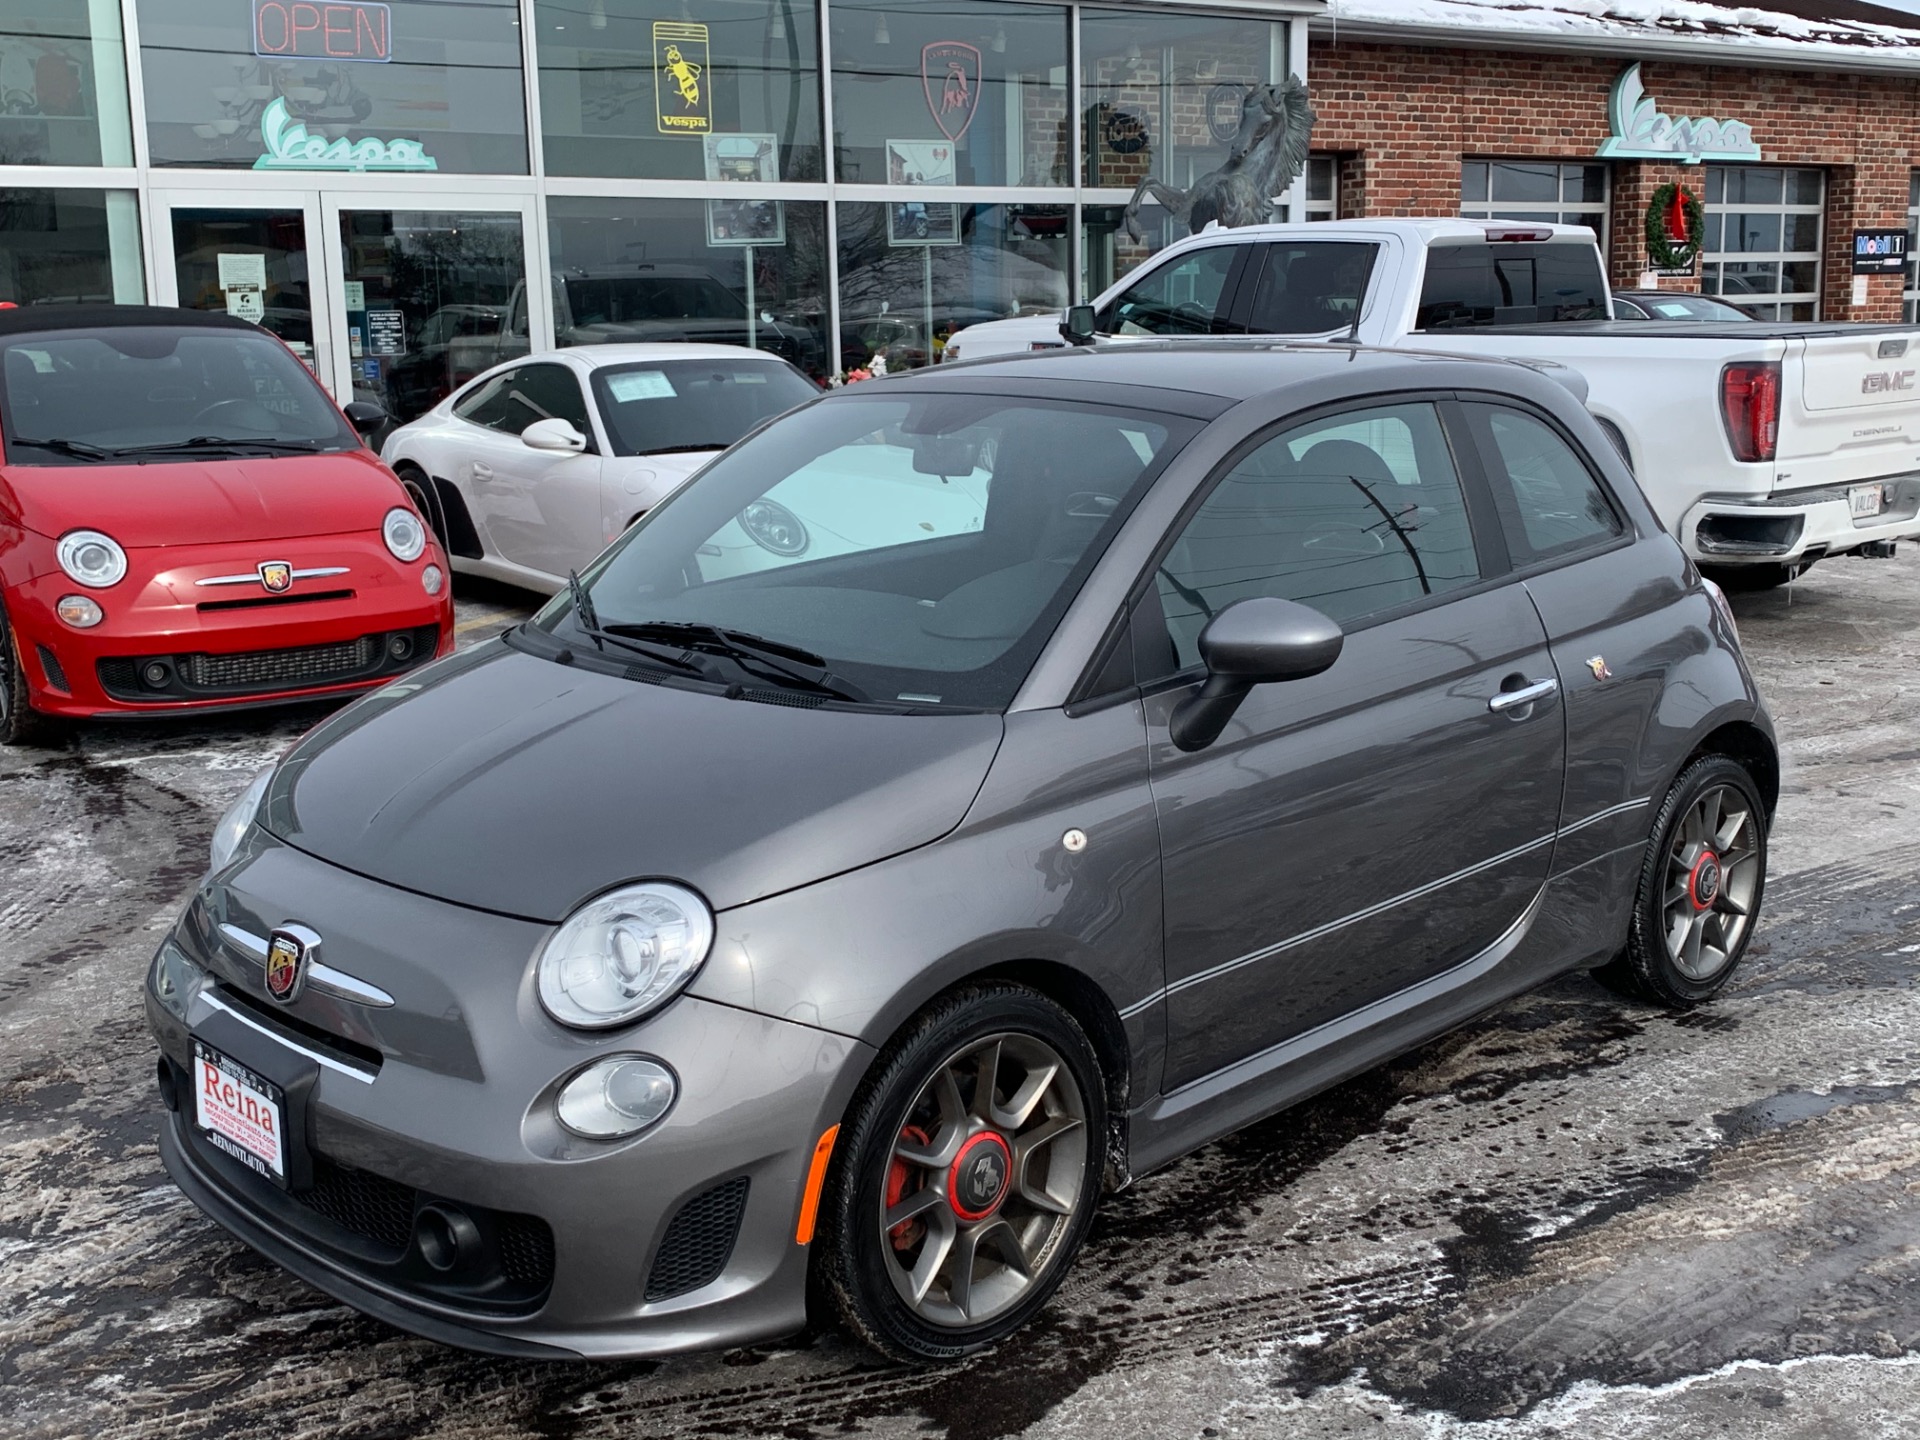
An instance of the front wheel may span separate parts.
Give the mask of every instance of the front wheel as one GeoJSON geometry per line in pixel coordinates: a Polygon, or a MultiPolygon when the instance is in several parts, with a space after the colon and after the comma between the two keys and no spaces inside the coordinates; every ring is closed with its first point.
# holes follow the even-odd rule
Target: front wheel
{"type": "Polygon", "coordinates": [[[825,1198],[819,1277],[849,1328],[888,1358],[925,1362],[957,1359],[999,1340],[1026,1323],[1054,1293],[1085,1237],[1097,1201],[1106,1155],[1105,1090],[1097,1058],[1081,1027],[1057,1005],[1024,987],[996,983],[959,990],[923,1012],[886,1050],[851,1107],[825,1198]]]}
{"type": "Polygon", "coordinates": [[[13,745],[44,743],[53,737],[54,724],[30,706],[22,649],[8,622],[4,611],[0,609],[0,744],[13,745]]]}
{"type": "Polygon", "coordinates": [[[1767,840],[1765,806],[1748,770],[1725,756],[1709,756],[1694,763],[1675,780],[1655,822],[1642,867],[1628,947],[1595,975],[1614,988],[1672,1009],[1688,1009],[1711,997],[1725,985],[1744,955],[1759,913],[1765,882],[1767,840]]]}

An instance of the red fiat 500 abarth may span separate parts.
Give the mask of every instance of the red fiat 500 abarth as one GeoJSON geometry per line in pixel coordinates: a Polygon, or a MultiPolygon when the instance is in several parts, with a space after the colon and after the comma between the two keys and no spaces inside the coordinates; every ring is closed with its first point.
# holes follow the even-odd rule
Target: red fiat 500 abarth
{"type": "Polygon", "coordinates": [[[214,710],[347,693],[375,685],[452,647],[452,612],[446,562],[397,480],[374,456],[300,361],[273,335],[226,315],[146,307],[74,306],[0,313],[0,743],[27,739],[53,719],[214,710]]]}

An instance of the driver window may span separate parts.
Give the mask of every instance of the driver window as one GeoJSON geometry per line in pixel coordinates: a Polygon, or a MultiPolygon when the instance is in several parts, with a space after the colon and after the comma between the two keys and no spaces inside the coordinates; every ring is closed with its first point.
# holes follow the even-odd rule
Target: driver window
{"type": "Polygon", "coordinates": [[[1227,327],[1221,308],[1225,288],[1244,247],[1233,245],[1216,245],[1194,252],[1156,270],[1122,294],[1099,323],[1105,332],[1120,335],[1203,335],[1225,333],[1227,327]]]}
{"type": "Polygon", "coordinates": [[[592,432],[587,416],[585,400],[577,380],[569,369],[555,364],[535,364],[504,371],[481,384],[455,406],[456,417],[515,437],[538,420],[557,418],[565,419],[591,441],[592,432]]]}
{"type": "Polygon", "coordinates": [[[1429,403],[1352,410],[1283,431],[1234,464],[1222,477],[1169,551],[1156,580],[1179,669],[1199,664],[1198,634],[1213,615],[1240,599],[1271,595],[1309,605],[1344,625],[1472,583],[1481,577],[1462,490],[1437,413],[1429,403]]]}

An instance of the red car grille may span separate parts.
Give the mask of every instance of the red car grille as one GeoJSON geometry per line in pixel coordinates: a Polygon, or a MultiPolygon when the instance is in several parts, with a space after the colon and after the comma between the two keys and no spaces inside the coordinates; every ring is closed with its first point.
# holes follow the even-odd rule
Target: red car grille
{"type": "Polygon", "coordinates": [[[370,666],[378,653],[377,636],[363,636],[356,640],[333,644],[226,654],[197,653],[186,656],[183,669],[189,684],[206,689],[243,689],[286,683],[305,683],[358,672],[370,666]]]}
{"type": "Polygon", "coordinates": [[[183,654],[110,657],[97,662],[97,673],[103,688],[115,699],[156,704],[171,700],[248,695],[337,684],[398,673],[434,657],[438,642],[438,626],[426,625],[327,644],[229,653],[192,652],[183,654]]]}

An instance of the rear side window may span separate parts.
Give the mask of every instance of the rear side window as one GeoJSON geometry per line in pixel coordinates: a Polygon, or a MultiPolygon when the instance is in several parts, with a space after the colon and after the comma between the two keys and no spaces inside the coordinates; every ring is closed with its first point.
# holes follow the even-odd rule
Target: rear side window
{"type": "Polygon", "coordinates": [[[1584,243],[1499,243],[1435,246],[1427,252],[1425,275],[1415,329],[1436,330],[1603,319],[1607,317],[1607,288],[1596,250],[1584,243]]]}
{"type": "Polygon", "coordinates": [[[1295,242],[1266,244],[1245,327],[1253,335],[1321,334],[1353,325],[1378,247],[1367,243],[1295,242]]]}
{"type": "Polygon", "coordinates": [[[1551,427],[1534,416],[1512,408],[1483,404],[1470,406],[1487,458],[1495,504],[1514,565],[1523,566],[1605,544],[1624,533],[1624,526],[1597,481],[1570,444],[1551,427]]]}
{"type": "Polygon", "coordinates": [[[1175,542],[1157,574],[1160,600],[1180,669],[1199,663],[1197,636],[1210,618],[1241,598],[1272,596],[1303,602],[1345,625],[1476,582],[1480,574],[1463,492],[1434,406],[1418,403],[1350,411],[1286,430],[1241,459],[1224,474],[1175,542]]]}

